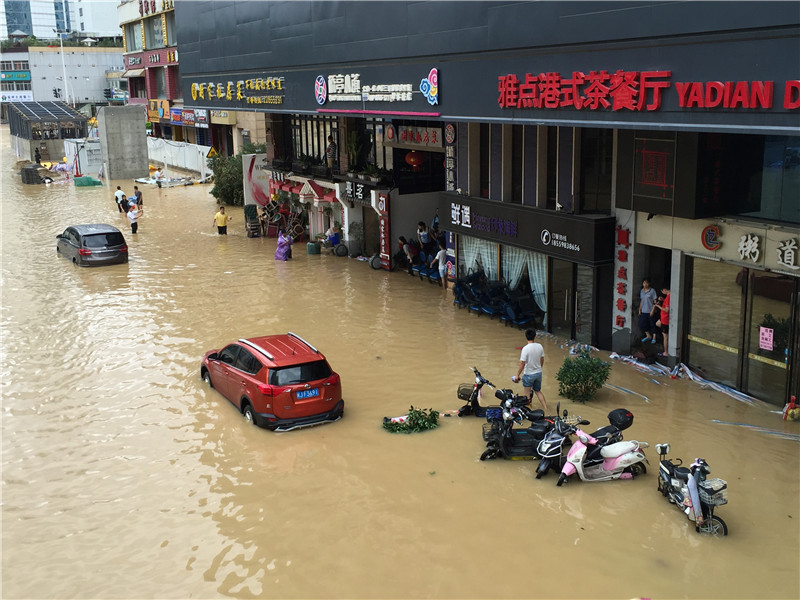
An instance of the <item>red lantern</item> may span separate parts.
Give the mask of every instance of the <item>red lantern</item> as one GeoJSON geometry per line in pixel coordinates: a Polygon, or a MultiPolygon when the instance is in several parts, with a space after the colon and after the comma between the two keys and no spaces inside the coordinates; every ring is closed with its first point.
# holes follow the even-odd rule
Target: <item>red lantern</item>
{"type": "Polygon", "coordinates": [[[413,167],[413,172],[418,172],[420,169],[420,165],[423,163],[424,159],[423,153],[413,150],[405,156],[405,162],[413,167]]]}

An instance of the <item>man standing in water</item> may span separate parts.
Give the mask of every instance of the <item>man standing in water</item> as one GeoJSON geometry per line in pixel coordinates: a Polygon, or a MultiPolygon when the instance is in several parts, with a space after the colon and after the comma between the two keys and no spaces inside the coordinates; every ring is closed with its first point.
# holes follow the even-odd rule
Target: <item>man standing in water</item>
{"type": "Polygon", "coordinates": [[[227,235],[227,224],[231,217],[225,213],[225,207],[221,206],[218,212],[215,214],[214,219],[212,226],[215,224],[217,227],[219,235],[227,235]]]}
{"type": "Polygon", "coordinates": [[[518,372],[515,376],[512,376],[512,381],[518,382],[521,378],[526,397],[532,398],[532,393],[534,393],[546,414],[547,408],[545,397],[541,390],[542,378],[542,370],[544,362],[544,353],[543,346],[535,341],[536,333],[535,329],[528,329],[525,333],[527,344],[522,348],[518,372]]]}
{"type": "Polygon", "coordinates": [[[123,206],[123,199],[125,196],[124,192],[121,190],[121,186],[117,186],[115,193],[115,199],[118,209],[120,213],[124,213],[123,206]]]}

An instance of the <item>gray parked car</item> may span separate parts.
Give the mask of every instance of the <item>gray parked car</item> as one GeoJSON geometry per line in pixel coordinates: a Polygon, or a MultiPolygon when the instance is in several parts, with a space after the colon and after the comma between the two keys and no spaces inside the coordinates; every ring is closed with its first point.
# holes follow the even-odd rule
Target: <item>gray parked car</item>
{"type": "Polygon", "coordinates": [[[128,248],[123,235],[116,227],[106,224],[85,224],[68,227],[62,234],[57,235],[57,252],[79,266],[96,266],[100,265],[128,263],[128,248]]]}

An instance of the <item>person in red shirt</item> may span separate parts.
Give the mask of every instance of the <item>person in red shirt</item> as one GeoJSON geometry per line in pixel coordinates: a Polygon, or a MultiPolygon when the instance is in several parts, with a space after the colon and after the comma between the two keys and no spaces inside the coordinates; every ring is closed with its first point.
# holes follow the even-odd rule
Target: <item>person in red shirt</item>
{"type": "Polygon", "coordinates": [[[656,302],[655,307],[660,310],[660,320],[664,346],[664,352],[659,355],[666,357],[667,356],[668,336],[670,317],[670,291],[669,287],[665,286],[661,288],[664,298],[662,302],[656,302]]]}

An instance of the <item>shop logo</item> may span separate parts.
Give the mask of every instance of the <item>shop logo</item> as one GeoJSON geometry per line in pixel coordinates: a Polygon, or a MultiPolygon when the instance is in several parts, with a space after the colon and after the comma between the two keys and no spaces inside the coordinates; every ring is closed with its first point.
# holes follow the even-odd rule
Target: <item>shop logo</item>
{"type": "Polygon", "coordinates": [[[438,71],[436,68],[432,68],[427,77],[421,80],[419,89],[426,98],[431,106],[438,104],[438,71]]]}
{"type": "Polygon", "coordinates": [[[720,231],[718,227],[713,225],[709,225],[702,230],[701,241],[704,248],[710,251],[717,251],[721,246],[721,242],[718,238],[720,237],[720,231]]]}
{"type": "Polygon", "coordinates": [[[546,230],[542,230],[540,238],[541,238],[541,242],[545,245],[549,245],[551,240],[551,235],[549,231],[545,229],[546,230]]]}
{"type": "Polygon", "coordinates": [[[327,100],[327,85],[325,77],[323,75],[319,75],[315,81],[315,94],[316,100],[319,105],[324,105],[327,100]]]}
{"type": "Polygon", "coordinates": [[[456,134],[455,128],[453,124],[448,124],[445,128],[445,139],[448,144],[452,144],[455,140],[456,134]]]}

